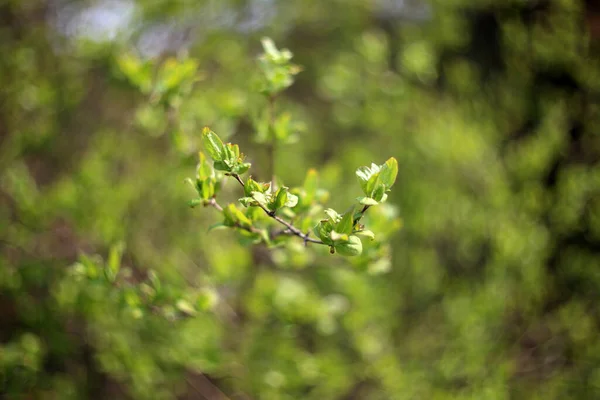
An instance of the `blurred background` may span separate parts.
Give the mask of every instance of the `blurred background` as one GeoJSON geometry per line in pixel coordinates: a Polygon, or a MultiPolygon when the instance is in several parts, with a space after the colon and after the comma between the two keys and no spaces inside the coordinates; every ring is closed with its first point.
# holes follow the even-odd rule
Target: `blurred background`
{"type": "Polygon", "coordinates": [[[0,0],[0,394],[11,399],[600,399],[600,9],[593,0],[176,0],[0,0]],[[212,209],[189,209],[185,203],[194,195],[183,179],[194,176],[201,128],[207,125],[225,139],[239,143],[259,175],[266,169],[264,147],[256,142],[251,121],[264,104],[253,85],[263,35],[295,53],[293,61],[304,69],[278,102],[294,122],[298,142],[277,149],[276,173],[291,187],[302,183],[306,169],[316,168],[335,208],[344,209],[360,192],[354,169],[395,156],[399,162],[399,175],[379,230],[388,231],[391,244],[381,261],[363,265],[348,259],[292,247],[266,257],[240,243],[231,231],[206,231],[219,217],[212,209]],[[147,294],[161,293],[161,307],[146,307],[147,294]]]}

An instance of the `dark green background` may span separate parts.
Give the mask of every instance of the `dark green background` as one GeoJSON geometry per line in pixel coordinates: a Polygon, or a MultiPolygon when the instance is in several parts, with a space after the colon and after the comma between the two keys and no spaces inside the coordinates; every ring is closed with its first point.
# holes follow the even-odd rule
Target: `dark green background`
{"type": "MultiPolygon", "coordinates": [[[[384,1],[320,0],[123,1],[1,0],[0,9],[0,393],[8,399],[169,399],[526,399],[600,399],[600,167],[600,13],[589,0],[481,0],[384,1]],[[263,105],[252,84],[261,37],[266,35],[294,53],[294,61],[305,68],[278,104],[304,125],[298,142],[277,151],[276,172],[291,186],[300,184],[311,166],[321,171],[321,184],[332,192],[331,206],[343,210],[360,192],[354,168],[396,156],[401,170],[388,202],[396,206],[403,227],[392,239],[392,265],[388,273],[368,273],[341,257],[289,250],[266,257],[238,243],[231,231],[205,232],[216,219],[215,210],[186,208],[191,192],[182,180],[193,175],[202,127],[208,125],[221,136],[240,144],[260,175],[266,167],[264,149],[254,141],[249,116],[263,105]],[[198,80],[192,93],[183,96],[176,116],[151,103],[123,75],[118,61],[133,52],[160,63],[171,57],[190,57],[198,62],[198,80]],[[154,269],[173,299],[194,288],[211,287],[221,298],[215,309],[174,321],[148,312],[141,317],[131,310],[136,296],[124,294],[154,269]],[[116,287],[66,272],[82,253],[91,257],[90,265],[101,265],[117,242],[126,244],[123,265],[132,271],[131,286],[116,287]],[[115,33],[99,28],[116,20],[116,15],[130,17],[115,33]]],[[[223,195],[233,201],[236,189],[230,184],[223,195]]]]}

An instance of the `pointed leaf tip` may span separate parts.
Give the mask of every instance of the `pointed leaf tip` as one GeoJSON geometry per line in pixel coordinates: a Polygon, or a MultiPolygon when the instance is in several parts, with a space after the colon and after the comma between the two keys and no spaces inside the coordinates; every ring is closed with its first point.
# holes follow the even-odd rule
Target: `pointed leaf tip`
{"type": "Polygon", "coordinates": [[[216,133],[212,131],[207,127],[205,127],[202,132],[202,140],[206,150],[214,161],[223,161],[225,154],[225,148],[221,140],[216,133]]]}

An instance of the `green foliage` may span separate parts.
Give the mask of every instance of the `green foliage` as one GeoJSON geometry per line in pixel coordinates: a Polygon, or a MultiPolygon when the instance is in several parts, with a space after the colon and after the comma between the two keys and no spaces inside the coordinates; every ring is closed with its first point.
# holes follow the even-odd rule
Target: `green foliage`
{"type": "Polygon", "coordinates": [[[600,397],[600,349],[598,312],[600,216],[599,139],[600,41],[597,12],[590,1],[335,1],[306,0],[178,2],[160,0],[49,2],[2,1],[0,89],[0,397],[8,399],[173,399],[180,398],[307,399],[592,399],[600,397]],[[217,163],[204,144],[203,125],[219,135],[217,163]],[[181,206],[192,196],[191,206],[214,208],[210,213],[181,206]],[[182,183],[197,164],[190,191],[182,183]],[[398,163],[380,157],[395,155],[398,163]]]}
{"type": "MultiPolygon", "coordinates": [[[[324,210],[329,219],[317,222],[312,230],[319,240],[309,238],[310,231],[306,233],[293,226],[291,218],[303,218],[303,225],[310,224],[309,215],[315,215],[321,204],[313,203],[317,190],[317,171],[309,170],[303,187],[291,191],[288,187],[281,185],[275,191],[272,183],[258,182],[250,178],[244,183],[240,176],[250,168],[251,164],[245,162],[237,144],[223,143],[217,134],[205,127],[202,132],[202,141],[205,149],[214,162],[213,166],[216,171],[224,171],[225,175],[233,177],[242,185],[245,197],[240,198],[239,202],[246,208],[257,207],[287,229],[278,231],[262,226],[258,226],[232,203],[223,208],[217,202],[214,188],[216,172],[211,170],[202,153],[197,168],[196,183],[189,179],[200,197],[190,200],[189,205],[193,207],[200,204],[213,206],[224,215],[223,226],[240,229],[256,236],[254,243],[272,244],[273,239],[280,246],[284,238],[294,235],[303,239],[305,244],[311,242],[329,246],[331,254],[338,253],[345,256],[360,256],[363,248],[361,240],[356,234],[364,232],[364,226],[358,222],[370,206],[385,202],[387,193],[395,182],[398,171],[398,162],[393,156],[380,166],[372,164],[371,168],[365,167],[359,168],[356,173],[366,197],[357,199],[365,207],[356,215],[353,208],[341,216],[331,209],[324,210]]],[[[264,54],[260,58],[265,80],[269,83],[270,108],[272,107],[275,95],[292,84],[289,62],[292,56],[288,50],[278,51],[270,39],[263,39],[264,54]]],[[[375,235],[370,231],[362,234],[373,241],[375,235]]],[[[274,121],[270,120],[267,124],[270,130],[276,130],[274,121]]]]}

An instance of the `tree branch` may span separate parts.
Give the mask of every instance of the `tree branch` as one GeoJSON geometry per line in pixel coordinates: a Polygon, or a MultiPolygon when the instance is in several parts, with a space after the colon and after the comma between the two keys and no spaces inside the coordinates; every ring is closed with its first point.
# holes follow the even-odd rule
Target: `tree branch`
{"type": "MultiPolygon", "coordinates": [[[[295,235],[303,239],[306,246],[307,242],[325,245],[327,244],[320,240],[311,238],[309,236],[310,233],[304,233],[290,223],[278,216],[273,211],[269,210],[261,204],[257,205],[270,217],[287,228],[291,234],[295,235]]],[[[245,186],[243,181],[240,176],[236,174],[231,174],[240,184],[243,188],[245,186]]]]}

